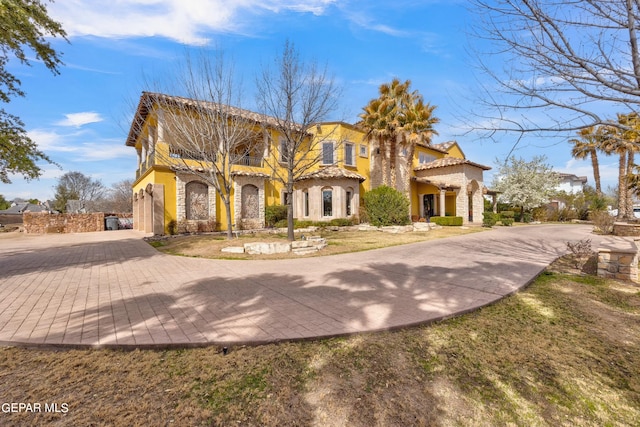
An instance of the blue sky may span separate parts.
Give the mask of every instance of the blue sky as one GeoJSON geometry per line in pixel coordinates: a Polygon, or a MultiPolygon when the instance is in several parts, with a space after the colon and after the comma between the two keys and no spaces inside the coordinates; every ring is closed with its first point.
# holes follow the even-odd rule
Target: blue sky
{"type": "MultiPolygon", "coordinates": [[[[363,106],[377,95],[377,87],[395,77],[412,80],[412,88],[419,91],[429,103],[437,106],[436,114],[441,120],[434,143],[457,140],[469,160],[495,167],[495,158],[505,159],[518,135],[506,135],[496,142],[479,138],[477,133],[466,133],[468,111],[478,108],[470,100],[485,77],[476,70],[468,53],[479,40],[468,38],[467,31],[474,19],[463,0],[397,0],[393,1],[363,0],[114,0],[107,2],[92,0],[59,0],[48,6],[50,15],[61,23],[69,35],[70,44],[54,38],[53,46],[63,54],[64,65],[57,77],[35,60],[30,68],[11,61],[8,69],[21,80],[27,97],[13,100],[6,110],[22,118],[31,137],[61,168],[43,163],[44,175],[38,180],[27,182],[18,176],[12,177],[13,184],[0,184],[0,193],[10,200],[16,197],[45,200],[53,197],[56,178],[69,171],[79,171],[100,180],[107,186],[135,175],[136,151],[124,145],[135,104],[147,81],[160,81],[174,74],[186,51],[219,47],[232,57],[244,83],[245,97],[244,108],[254,105],[253,80],[262,65],[280,53],[285,39],[292,41],[304,59],[325,63],[343,91],[339,111],[328,119],[355,122],[363,106]]],[[[590,162],[571,160],[569,145],[562,140],[531,138],[520,143],[513,154],[528,159],[544,153],[555,170],[587,176],[593,186],[590,162]]],[[[617,158],[601,158],[602,187],[613,186],[617,178],[617,158]]],[[[490,184],[491,170],[484,179],[490,184]]]]}

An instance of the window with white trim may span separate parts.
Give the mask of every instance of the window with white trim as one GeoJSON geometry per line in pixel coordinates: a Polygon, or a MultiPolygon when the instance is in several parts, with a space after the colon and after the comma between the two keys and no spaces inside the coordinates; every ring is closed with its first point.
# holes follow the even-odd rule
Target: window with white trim
{"type": "Polygon", "coordinates": [[[425,164],[430,162],[436,160],[436,157],[430,154],[422,152],[420,152],[418,158],[419,156],[419,164],[425,164]]]}
{"type": "Polygon", "coordinates": [[[368,146],[364,144],[359,144],[359,156],[362,157],[367,158],[368,156],[368,146]]]}
{"type": "Polygon", "coordinates": [[[332,142],[323,142],[322,145],[322,164],[325,165],[333,165],[334,163],[334,143],[332,142]]]}
{"type": "Polygon", "coordinates": [[[354,166],[356,165],[355,160],[355,145],[352,143],[345,143],[344,146],[344,164],[348,166],[354,166]]]}

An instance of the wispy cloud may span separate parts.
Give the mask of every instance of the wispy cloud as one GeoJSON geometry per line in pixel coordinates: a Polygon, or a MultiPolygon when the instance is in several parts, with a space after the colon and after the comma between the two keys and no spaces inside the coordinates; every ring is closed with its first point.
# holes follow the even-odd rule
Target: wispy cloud
{"type": "Polygon", "coordinates": [[[84,162],[92,162],[119,159],[129,159],[133,156],[131,148],[125,146],[122,140],[111,138],[101,138],[90,133],[81,131],[69,133],[63,133],[55,131],[43,129],[36,129],[28,132],[28,136],[37,143],[39,148],[52,156],[57,161],[63,154],[65,161],[84,162]]]}
{"type": "Polygon", "coordinates": [[[78,128],[84,125],[88,124],[101,122],[104,120],[99,113],[93,112],[81,112],[75,113],[65,114],[65,119],[60,121],[55,124],[61,126],[69,126],[78,128]]]}
{"type": "Polygon", "coordinates": [[[94,36],[108,38],[144,37],[159,36],[190,45],[201,45],[209,43],[208,33],[243,32],[250,23],[252,18],[265,12],[278,13],[285,11],[320,15],[337,0],[151,0],[116,0],[108,2],[97,2],[89,0],[66,0],[62,2],[56,2],[49,6],[51,16],[62,23],[69,36],[94,36]]]}

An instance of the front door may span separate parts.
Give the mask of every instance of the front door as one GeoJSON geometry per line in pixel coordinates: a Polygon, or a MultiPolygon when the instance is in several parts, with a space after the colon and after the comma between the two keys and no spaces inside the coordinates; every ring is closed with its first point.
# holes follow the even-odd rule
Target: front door
{"type": "Polygon", "coordinates": [[[428,218],[432,216],[434,216],[434,196],[433,194],[423,195],[423,208],[425,217],[428,218]]]}

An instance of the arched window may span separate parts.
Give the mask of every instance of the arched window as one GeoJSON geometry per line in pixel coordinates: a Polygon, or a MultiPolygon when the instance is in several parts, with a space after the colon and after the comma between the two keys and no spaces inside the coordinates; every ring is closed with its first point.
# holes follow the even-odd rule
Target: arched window
{"type": "Polygon", "coordinates": [[[200,182],[192,181],[185,186],[186,198],[185,202],[186,204],[186,220],[205,220],[209,218],[208,186],[200,182]]]}
{"type": "Polygon", "coordinates": [[[322,208],[323,216],[333,216],[333,190],[330,188],[326,188],[322,190],[322,208]]]}
{"type": "Polygon", "coordinates": [[[304,212],[304,216],[307,217],[310,215],[309,193],[308,191],[309,190],[304,190],[303,192],[304,212]]]}
{"type": "Polygon", "coordinates": [[[259,191],[257,187],[251,184],[247,184],[242,187],[241,202],[242,203],[241,210],[242,218],[259,218],[259,191]]]}
{"type": "Polygon", "coordinates": [[[352,202],[354,193],[353,188],[350,187],[346,189],[345,202],[345,213],[347,217],[351,216],[353,213],[353,207],[352,202]]]}

